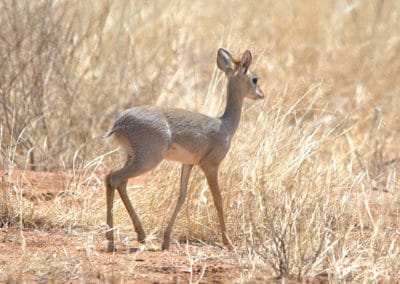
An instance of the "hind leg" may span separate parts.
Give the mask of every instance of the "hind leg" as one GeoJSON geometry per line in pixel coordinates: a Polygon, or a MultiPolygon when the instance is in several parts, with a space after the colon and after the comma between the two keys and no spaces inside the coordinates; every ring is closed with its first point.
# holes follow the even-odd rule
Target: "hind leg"
{"type": "Polygon", "coordinates": [[[106,189],[107,212],[107,225],[106,238],[108,241],[108,247],[106,251],[111,252],[115,250],[114,243],[113,222],[113,204],[115,192],[115,187],[112,187],[109,181],[111,175],[107,175],[105,179],[106,189]]]}
{"type": "Polygon", "coordinates": [[[106,182],[107,211],[107,224],[108,228],[106,233],[106,237],[108,241],[108,251],[115,251],[113,225],[113,204],[115,192],[115,189],[117,189],[124,204],[129,214],[138,237],[139,242],[145,242],[145,233],[139,218],[134,209],[127,193],[127,183],[129,178],[141,175],[158,165],[162,158],[160,157],[151,164],[144,168],[141,166],[140,159],[135,159],[129,158],[124,167],[107,175],[105,180],[106,182]]]}
{"type": "Polygon", "coordinates": [[[114,249],[113,226],[113,216],[112,212],[115,189],[117,189],[124,204],[129,214],[140,242],[144,242],[145,238],[145,234],[141,222],[132,205],[127,193],[127,182],[129,178],[141,175],[156,167],[163,159],[167,151],[171,144],[171,134],[164,117],[155,109],[140,108],[131,110],[124,115],[118,123],[120,126],[120,130],[114,130],[114,134],[121,145],[126,151],[128,155],[127,161],[122,168],[107,175],[106,179],[107,197],[107,218],[108,230],[107,235],[109,251],[114,249]],[[139,111],[141,114],[137,117],[139,111]]]}
{"type": "Polygon", "coordinates": [[[128,196],[127,191],[127,182],[128,180],[123,181],[118,187],[118,191],[123,202],[130,216],[134,226],[135,230],[137,233],[137,238],[139,242],[143,243],[145,240],[145,233],[139,218],[134,209],[128,196]]]}

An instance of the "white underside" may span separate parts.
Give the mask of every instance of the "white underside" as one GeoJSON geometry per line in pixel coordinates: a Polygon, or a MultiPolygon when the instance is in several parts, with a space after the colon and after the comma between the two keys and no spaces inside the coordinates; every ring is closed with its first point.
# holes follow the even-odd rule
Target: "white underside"
{"type": "Polygon", "coordinates": [[[194,165],[198,164],[200,160],[200,156],[196,154],[189,151],[178,144],[174,143],[167,152],[165,158],[166,159],[168,160],[181,162],[185,164],[194,165]]]}

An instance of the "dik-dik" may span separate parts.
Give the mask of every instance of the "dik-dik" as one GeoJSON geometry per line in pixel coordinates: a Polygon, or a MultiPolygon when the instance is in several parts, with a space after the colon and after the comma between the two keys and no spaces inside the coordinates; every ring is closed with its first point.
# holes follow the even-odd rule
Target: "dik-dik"
{"type": "Polygon", "coordinates": [[[248,73],[252,60],[252,55],[249,50],[245,51],[240,60],[235,60],[227,50],[220,48],[217,54],[217,67],[227,75],[227,101],[223,116],[216,118],[199,113],[180,109],[151,106],[135,107],[121,113],[111,129],[106,133],[105,137],[113,135],[125,150],[127,154],[126,164],[122,168],[108,174],[105,179],[107,202],[107,221],[108,229],[106,236],[108,243],[108,252],[115,249],[113,231],[113,205],[115,189],[117,189],[134,225],[139,243],[145,241],[145,232],[127,194],[127,182],[129,178],[141,175],[156,167],[163,159],[182,162],[180,186],[180,192],[177,204],[165,232],[162,247],[163,251],[169,249],[171,232],[176,218],[184,202],[186,196],[188,180],[193,166],[197,165],[203,170],[213,197],[221,228],[223,244],[230,248],[231,244],[228,237],[223,213],[222,198],[218,182],[218,168],[230,148],[232,138],[239,124],[243,102],[244,98],[263,99],[264,95],[258,85],[259,77],[248,73]]]}

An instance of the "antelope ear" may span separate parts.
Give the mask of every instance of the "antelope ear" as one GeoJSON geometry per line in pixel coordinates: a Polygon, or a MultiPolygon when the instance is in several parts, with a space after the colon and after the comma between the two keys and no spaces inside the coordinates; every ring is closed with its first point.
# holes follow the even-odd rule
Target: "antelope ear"
{"type": "Polygon", "coordinates": [[[232,67],[232,57],[230,53],[226,50],[222,48],[221,47],[218,51],[217,56],[217,64],[218,68],[226,73],[227,73],[233,70],[232,67]]]}
{"type": "Polygon", "coordinates": [[[252,55],[250,51],[248,50],[246,50],[242,56],[242,58],[240,62],[240,71],[242,74],[246,74],[251,64],[252,60],[252,55]]]}

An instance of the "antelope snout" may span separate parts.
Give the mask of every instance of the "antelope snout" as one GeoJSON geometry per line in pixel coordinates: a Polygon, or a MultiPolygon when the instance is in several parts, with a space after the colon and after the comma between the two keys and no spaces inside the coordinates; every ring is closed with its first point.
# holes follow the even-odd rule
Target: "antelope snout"
{"type": "Polygon", "coordinates": [[[257,99],[264,99],[265,95],[264,94],[261,90],[258,89],[256,92],[257,99]]]}

